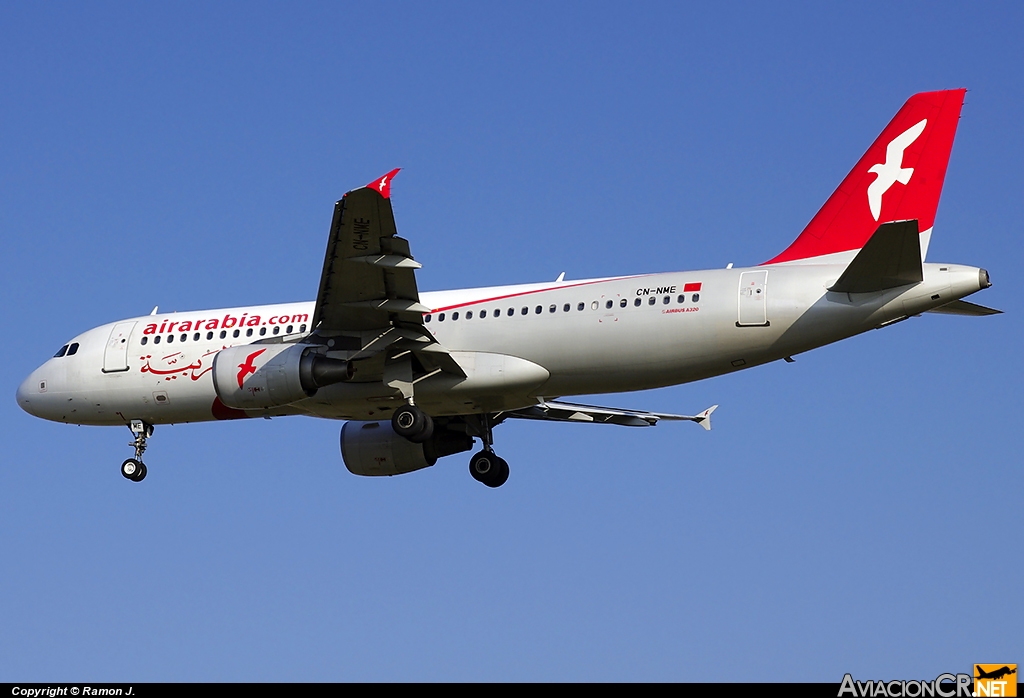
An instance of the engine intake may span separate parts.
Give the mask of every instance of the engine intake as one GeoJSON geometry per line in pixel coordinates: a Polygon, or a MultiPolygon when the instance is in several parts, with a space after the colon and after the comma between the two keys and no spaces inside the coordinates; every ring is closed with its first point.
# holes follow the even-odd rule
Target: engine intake
{"type": "Polygon", "coordinates": [[[212,371],[215,390],[221,401],[229,407],[240,409],[259,409],[286,405],[313,396],[319,388],[348,380],[352,377],[353,369],[349,362],[324,356],[318,353],[316,347],[302,344],[251,344],[224,349],[215,356],[212,371]]]}
{"type": "Polygon", "coordinates": [[[348,470],[354,474],[366,476],[378,476],[403,474],[434,465],[438,458],[468,450],[473,447],[473,439],[467,434],[440,428],[425,443],[414,443],[394,432],[390,420],[346,422],[341,431],[340,442],[343,459],[348,470]]]}

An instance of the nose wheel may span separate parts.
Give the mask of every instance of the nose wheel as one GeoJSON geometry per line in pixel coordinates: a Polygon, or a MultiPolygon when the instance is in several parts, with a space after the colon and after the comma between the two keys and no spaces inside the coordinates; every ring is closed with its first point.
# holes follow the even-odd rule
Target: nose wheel
{"type": "Polygon", "coordinates": [[[147,471],[145,464],[138,460],[134,459],[127,459],[122,464],[121,469],[121,473],[125,478],[135,482],[140,482],[146,477],[147,471]]]}
{"type": "Polygon", "coordinates": [[[121,473],[125,478],[135,482],[140,482],[146,477],[147,467],[142,461],[142,457],[147,447],[147,439],[154,433],[154,427],[139,420],[131,420],[129,427],[135,437],[133,442],[128,443],[135,449],[135,456],[124,461],[121,467],[121,473]]]}

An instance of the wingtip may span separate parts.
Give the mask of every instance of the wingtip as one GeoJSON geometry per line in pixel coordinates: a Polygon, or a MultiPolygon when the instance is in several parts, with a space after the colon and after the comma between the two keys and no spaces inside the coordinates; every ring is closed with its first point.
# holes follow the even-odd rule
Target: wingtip
{"type": "Polygon", "coordinates": [[[698,423],[706,430],[711,431],[711,424],[710,415],[720,406],[716,404],[710,407],[701,413],[698,423]]]}
{"type": "Polygon", "coordinates": [[[380,193],[383,198],[388,199],[390,198],[390,190],[392,180],[402,168],[396,168],[379,178],[366,185],[366,188],[374,189],[380,193]]]}

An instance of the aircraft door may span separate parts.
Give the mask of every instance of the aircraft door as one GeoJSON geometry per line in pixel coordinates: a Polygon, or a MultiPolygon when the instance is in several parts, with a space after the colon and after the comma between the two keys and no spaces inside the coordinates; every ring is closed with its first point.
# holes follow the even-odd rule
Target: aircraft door
{"type": "Polygon", "coordinates": [[[737,326],[765,326],[769,325],[766,313],[767,270],[740,273],[738,311],[738,319],[737,326]]]}
{"type": "Polygon", "coordinates": [[[128,370],[128,356],[129,338],[137,322],[134,321],[118,323],[113,327],[104,352],[103,367],[103,372],[108,373],[128,370]]]}

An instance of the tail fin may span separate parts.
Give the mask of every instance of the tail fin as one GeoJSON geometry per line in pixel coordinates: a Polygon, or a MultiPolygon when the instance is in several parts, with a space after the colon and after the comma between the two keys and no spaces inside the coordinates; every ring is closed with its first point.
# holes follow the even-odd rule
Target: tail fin
{"type": "Polygon", "coordinates": [[[784,251],[766,264],[794,261],[862,248],[880,224],[897,220],[918,219],[921,231],[923,251],[927,248],[966,89],[918,93],[908,100],[795,241],[784,251]]]}

